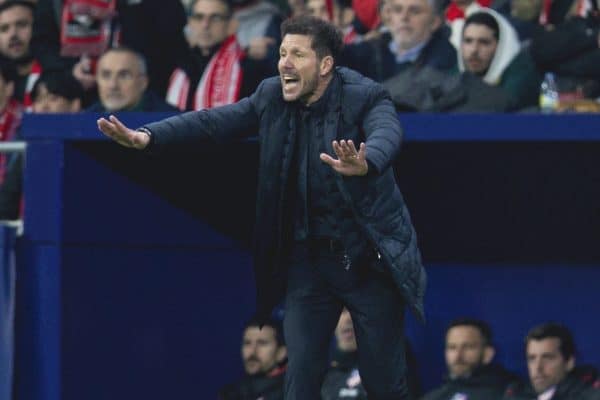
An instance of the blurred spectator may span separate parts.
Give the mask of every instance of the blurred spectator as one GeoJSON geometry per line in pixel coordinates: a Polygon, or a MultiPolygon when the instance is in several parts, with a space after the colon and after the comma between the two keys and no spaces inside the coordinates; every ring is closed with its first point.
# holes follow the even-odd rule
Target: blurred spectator
{"type": "Polygon", "coordinates": [[[448,370],[448,374],[443,385],[427,393],[421,400],[454,400],[458,399],[481,400],[488,400],[501,399],[508,384],[516,380],[514,376],[501,367],[492,363],[495,353],[492,341],[492,333],[490,327],[483,321],[472,319],[461,319],[451,322],[446,332],[445,357],[448,370]]]}
{"type": "Polygon", "coordinates": [[[442,19],[439,6],[435,0],[385,0],[389,7],[389,33],[385,33],[376,39],[346,46],[342,56],[342,64],[346,65],[377,81],[381,82],[394,76],[404,70],[412,68],[415,74],[419,74],[419,69],[427,66],[439,70],[452,70],[456,68],[456,51],[448,41],[447,32],[442,26],[442,19]]]}
{"type": "Polygon", "coordinates": [[[530,55],[526,50],[522,50],[516,31],[505,18],[493,10],[483,8],[468,17],[464,25],[459,53],[459,68],[461,72],[467,72],[480,78],[487,84],[501,88],[508,96],[511,109],[520,109],[530,106],[536,106],[538,102],[539,87],[542,79],[530,55]]]}
{"type": "Polygon", "coordinates": [[[300,16],[306,14],[306,9],[305,0],[287,0],[288,12],[288,17],[291,18],[300,16]]]}
{"type": "Polygon", "coordinates": [[[450,28],[450,42],[454,45],[457,50],[460,46],[465,19],[473,13],[485,8],[480,3],[474,0],[452,0],[446,10],[446,21],[450,28]]]}
{"type": "MultiPolygon", "coordinates": [[[[21,122],[23,109],[20,103],[13,98],[15,81],[17,78],[17,74],[13,64],[5,60],[0,60],[0,142],[15,140],[18,136],[18,132],[21,122]]],[[[19,158],[18,153],[0,153],[0,219],[17,219],[19,215],[20,203],[20,182],[21,178],[20,169],[16,163],[19,158]]]]}
{"type": "Polygon", "coordinates": [[[84,93],[83,88],[79,82],[72,75],[65,71],[44,71],[32,89],[33,113],[75,113],[80,111],[82,106],[82,101],[84,93]]]}
{"type": "Polygon", "coordinates": [[[99,101],[91,106],[88,111],[98,112],[135,111],[175,111],[176,109],[166,103],[154,93],[148,89],[149,79],[147,73],[146,63],[142,55],[131,49],[122,47],[110,49],[102,55],[98,61],[96,76],[99,96],[99,101]]]}
{"type": "Polygon", "coordinates": [[[30,1],[20,0],[7,0],[0,4],[0,56],[12,62],[16,65],[17,77],[15,84],[13,97],[19,101],[27,107],[31,106],[30,92],[41,71],[41,66],[33,57],[30,47],[32,32],[34,9],[34,5],[30,1]]]}
{"type": "Polygon", "coordinates": [[[306,0],[306,13],[311,16],[325,20],[323,21],[333,22],[333,8],[331,4],[331,0],[306,0]]]}
{"type": "Polygon", "coordinates": [[[236,33],[238,41],[249,57],[256,60],[264,60],[270,65],[276,65],[278,58],[278,47],[281,37],[280,26],[283,19],[281,12],[275,5],[266,0],[233,0],[233,7],[234,11],[233,18],[237,26],[236,33]]]}
{"type": "MultiPolygon", "coordinates": [[[[358,359],[357,344],[350,312],[345,307],[342,312],[334,333],[335,335],[335,348],[333,354],[330,368],[327,373],[324,380],[321,395],[322,400],[367,399],[367,395],[362,383],[358,368],[358,359]]],[[[409,398],[416,398],[420,393],[420,384],[416,374],[417,368],[416,361],[407,341],[407,365],[409,398]]]]}
{"type": "Polygon", "coordinates": [[[192,5],[192,10],[186,30],[190,48],[186,57],[172,74],[166,98],[168,103],[182,110],[198,110],[232,103],[251,94],[256,88],[261,80],[276,73],[275,65],[268,66],[266,60],[254,60],[246,57],[234,35],[230,34],[231,8],[227,0],[195,0],[192,5]]]}
{"type": "Polygon", "coordinates": [[[341,31],[343,35],[344,44],[358,43],[362,40],[362,36],[356,28],[356,15],[354,10],[352,7],[352,0],[333,0],[333,22],[341,31]]]}
{"type": "Polygon", "coordinates": [[[37,5],[32,47],[44,69],[65,69],[72,70],[75,77],[87,90],[95,84],[95,59],[108,48],[120,45],[129,47],[144,55],[148,62],[148,71],[152,88],[161,95],[165,93],[169,76],[175,67],[176,61],[186,48],[183,30],[185,23],[185,12],[180,1],[150,0],[122,1],[112,0],[99,1],[79,0],[39,0],[37,5]]]}
{"type": "Polygon", "coordinates": [[[577,100],[584,98],[595,99],[600,97],[600,36],[600,16],[596,2],[590,11],[581,5],[582,1],[572,1],[565,6],[564,1],[554,2],[544,2],[539,18],[541,25],[532,36],[531,47],[531,55],[540,69],[544,72],[554,72],[557,76],[557,80],[561,101],[577,100]]]}
{"type": "Polygon", "coordinates": [[[269,400],[282,400],[285,371],[286,367],[287,353],[283,338],[281,324],[275,320],[267,321],[260,329],[260,323],[254,319],[246,324],[243,335],[241,350],[242,360],[244,364],[245,376],[242,380],[236,383],[227,385],[220,391],[218,398],[222,400],[254,400],[258,399],[269,400]]]}
{"type": "Polygon", "coordinates": [[[324,380],[321,394],[322,400],[334,400],[346,398],[353,399],[367,399],[367,394],[361,382],[361,378],[358,369],[358,360],[357,345],[350,313],[346,308],[341,313],[335,332],[336,345],[330,368],[327,373],[324,380]]]}
{"type": "MultiPolygon", "coordinates": [[[[81,111],[83,88],[68,72],[56,71],[44,71],[35,83],[31,92],[33,113],[72,113],[81,111]]],[[[19,218],[22,211],[22,179],[23,157],[22,153],[14,153],[7,156],[5,180],[0,187],[0,219],[13,220],[19,218]]]]}
{"type": "Polygon", "coordinates": [[[525,339],[525,352],[530,381],[527,385],[513,385],[509,387],[504,397],[505,400],[595,400],[600,399],[600,379],[597,370],[590,366],[576,367],[576,350],[574,340],[571,333],[565,326],[553,323],[548,323],[537,326],[530,330],[525,339]]]}

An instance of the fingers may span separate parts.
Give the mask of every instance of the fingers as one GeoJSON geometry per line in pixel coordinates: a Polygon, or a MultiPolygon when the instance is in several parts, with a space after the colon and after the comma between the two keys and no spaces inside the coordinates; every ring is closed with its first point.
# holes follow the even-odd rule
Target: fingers
{"type": "Polygon", "coordinates": [[[358,152],[352,140],[341,140],[339,141],[333,141],[332,146],[334,151],[340,160],[345,161],[351,161],[355,159],[364,159],[366,148],[365,144],[361,143],[358,152]]]}
{"type": "Polygon", "coordinates": [[[336,165],[337,161],[338,160],[336,160],[327,154],[325,153],[321,153],[320,155],[320,159],[324,162],[332,167],[333,167],[336,165]]]}

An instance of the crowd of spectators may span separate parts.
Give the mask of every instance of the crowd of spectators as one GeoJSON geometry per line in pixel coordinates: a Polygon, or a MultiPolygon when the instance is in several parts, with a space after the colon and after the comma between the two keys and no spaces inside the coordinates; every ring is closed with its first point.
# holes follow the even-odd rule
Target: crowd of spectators
{"type": "MultiPolygon", "coordinates": [[[[406,378],[410,399],[433,400],[600,400],[600,375],[597,369],[590,365],[578,365],[577,360],[576,344],[570,331],[565,325],[549,322],[532,327],[524,339],[523,359],[529,375],[525,378],[506,369],[495,360],[496,351],[491,328],[485,321],[471,318],[461,318],[450,322],[445,333],[445,359],[447,370],[446,375],[440,378],[440,384],[423,394],[418,375],[418,362],[411,350],[410,343],[406,342],[407,374],[406,378]]],[[[241,354],[245,372],[243,377],[225,386],[219,393],[219,400],[282,400],[286,365],[286,353],[280,323],[274,318],[260,330],[256,321],[247,323],[242,336],[241,354]]],[[[368,396],[361,382],[356,340],[350,312],[343,309],[332,342],[329,368],[322,383],[321,400],[366,400],[368,396]]]]}
{"type": "MultiPolygon", "coordinates": [[[[538,111],[543,77],[550,79],[558,101],[544,108],[559,110],[600,111],[600,14],[597,0],[289,0],[188,0],[174,1],[152,0],[0,0],[0,141],[17,139],[23,113],[153,111],[191,111],[232,103],[252,93],[262,79],[276,74],[281,22],[288,17],[307,14],[330,21],[343,31],[345,46],[337,65],[350,67],[383,84],[390,92],[398,111],[476,112],[538,111]],[[42,75],[43,85],[35,85],[42,75]]],[[[17,156],[0,155],[0,186],[6,178],[7,170],[16,170],[17,156]]],[[[14,219],[19,213],[14,203],[7,207],[0,207],[0,219],[14,219]]]]}

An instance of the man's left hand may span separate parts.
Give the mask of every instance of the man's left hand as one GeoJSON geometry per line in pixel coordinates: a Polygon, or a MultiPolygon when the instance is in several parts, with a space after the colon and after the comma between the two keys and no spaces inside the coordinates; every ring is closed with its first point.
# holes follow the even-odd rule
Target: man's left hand
{"type": "Polygon", "coordinates": [[[346,176],[362,176],[367,174],[368,170],[368,164],[366,160],[366,146],[364,142],[360,144],[359,149],[357,150],[352,140],[332,141],[333,149],[338,158],[337,160],[325,153],[320,153],[320,159],[332,167],[337,172],[346,176]]]}

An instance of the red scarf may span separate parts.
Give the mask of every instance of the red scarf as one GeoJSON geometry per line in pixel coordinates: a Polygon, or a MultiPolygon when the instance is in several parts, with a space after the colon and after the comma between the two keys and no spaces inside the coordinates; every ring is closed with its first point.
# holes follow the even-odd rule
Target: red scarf
{"type": "Polygon", "coordinates": [[[78,57],[85,54],[92,57],[101,55],[113,42],[118,41],[119,32],[112,29],[112,23],[113,19],[116,15],[116,0],[65,0],[63,6],[61,22],[61,50],[60,54],[63,56],[78,57]]]}
{"type": "MultiPolygon", "coordinates": [[[[234,34],[226,39],[210,60],[204,71],[194,94],[193,110],[205,109],[233,103],[239,99],[239,95],[243,73],[240,62],[244,54],[234,34]]],[[[166,98],[168,103],[182,110],[187,108],[190,84],[190,79],[184,71],[178,67],[171,76],[166,98]]]]}
{"type": "Polygon", "coordinates": [[[36,82],[39,78],[42,72],[42,67],[40,63],[35,59],[31,67],[31,70],[27,78],[24,96],[23,104],[26,112],[31,112],[33,103],[32,96],[32,91],[34,86],[36,82]]]}
{"type": "MultiPolygon", "coordinates": [[[[14,99],[10,99],[0,117],[0,141],[9,141],[14,139],[21,122],[23,109],[21,105],[14,99]]],[[[0,153],[0,184],[4,182],[7,167],[6,163],[7,159],[5,153],[0,153]]]]}

